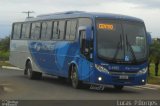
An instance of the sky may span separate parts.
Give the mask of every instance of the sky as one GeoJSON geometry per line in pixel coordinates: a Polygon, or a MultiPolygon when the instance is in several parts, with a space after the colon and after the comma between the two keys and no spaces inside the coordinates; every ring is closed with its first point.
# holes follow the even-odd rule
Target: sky
{"type": "Polygon", "coordinates": [[[13,22],[24,21],[27,15],[21,12],[28,11],[34,11],[34,13],[30,15],[36,17],[37,15],[44,14],[59,12],[70,11],[81,11],[96,12],[111,13],[127,15],[137,17],[142,19],[145,23],[148,32],[151,32],[151,35],[156,38],[159,37],[160,39],[160,0],[0,0],[0,38],[10,35],[11,31],[11,27],[13,22]]]}

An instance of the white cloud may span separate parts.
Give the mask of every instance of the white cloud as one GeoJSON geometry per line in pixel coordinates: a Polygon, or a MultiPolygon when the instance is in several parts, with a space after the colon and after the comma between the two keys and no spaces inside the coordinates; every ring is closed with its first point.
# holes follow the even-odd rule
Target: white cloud
{"type": "Polygon", "coordinates": [[[129,15],[141,18],[145,21],[147,28],[148,31],[152,32],[152,33],[155,37],[160,36],[160,30],[159,32],[160,26],[159,28],[160,23],[159,18],[160,20],[160,1],[158,0],[110,0],[62,0],[0,0],[0,26],[0,35],[5,34],[9,34],[10,31],[9,26],[10,28],[12,22],[18,21],[22,21],[25,19],[26,15],[21,12],[31,10],[35,11],[35,13],[31,15],[34,16],[41,14],[53,13],[56,12],[73,10],[86,11],[90,11],[112,13],[116,13],[120,14],[129,15]],[[7,27],[2,30],[3,25],[7,27]]]}
{"type": "Polygon", "coordinates": [[[146,8],[150,9],[153,8],[151,9],[159,8],[160,10],[160,1],[158,0],[118,0],[121,1],[131,3],[140,5],[140,7],[144,8],[148,9],[146,8]]]}

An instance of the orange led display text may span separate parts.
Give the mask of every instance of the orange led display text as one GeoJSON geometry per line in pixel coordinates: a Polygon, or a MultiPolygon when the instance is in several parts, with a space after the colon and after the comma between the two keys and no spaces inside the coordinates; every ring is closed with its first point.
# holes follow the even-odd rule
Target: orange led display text
{"type": "Polygon", "coordinates": [[[113,30],[113,28],[114,28],[112,24],[100,24],[99,23],[98,28],[101,29],[113,30]]]}

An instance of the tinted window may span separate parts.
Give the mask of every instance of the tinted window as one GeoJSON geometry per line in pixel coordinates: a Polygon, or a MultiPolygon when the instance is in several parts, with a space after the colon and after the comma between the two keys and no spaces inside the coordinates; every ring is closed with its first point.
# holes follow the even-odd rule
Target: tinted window
{"type": "Polygon", "coordinates": [[[147,56],[146,45],[146,40],[145,29],[144,24],[135,22],[125,21],[112,20],[102,19],[97,19],[96,23],[97,31],[97,45],[98,55],[101,57],[110,59],[115,60],[119,60],[127,62],[128,61],[139,61],[143,59],[147,56]]]}
{"type": "Polygon", "coordinates": [[[127,45],[127,48],[132,48],[132,50],[128,49],[126,49],[126,53],[125,51],[126,55],[130,58],[131,61],[133,58],[133,54],[132,52],[133,50],[136,60],[138,60],[142,59],[147,56],[146,43],[146,37],[145,28],[143,23],[129,22],[124,22],[123,24],[125,36],[127,45]]]}
{"type": "Polygon", "coordinates": [[[76,20],[72,20],[71,25],[70,40],[74,40],[75,39],[76,31],[77,21],[76,20]]]}
{"type": "Polygon", "coordinates": [[[75,20],[69,20],[71,21],[67,21],[66,34],[66,38],[65,36],[66,40],[74,40],[75,38],[76,33],[76,29],[77,21],[75,20]]]}
{"type": "Polygon", "coordinates": [[[49,40],[51,38],[52,30],[52,22],[50,21],[51,22],[47,21],[49,22],[43,22],[42,25],[41,38],[42,39],[49,40]]]}
{"type": "Polygon", "coordinates": [[[122,48],[122,29],[121,24],[120,22],[115,20],[110,20],[100,19],[96,21],[97,25],[96,24],[97,30],[97,38],[98,46],[97,44],[98,54],[99,56],[104,57],[110,59],[117,59],[121,60],[124,59],[124,50],[122,48]],[[118,54],[117,52],[118,50],[118,54]]]}
{"type": "Polygon", "coordinates": [[[70,39],[71,25],[71,21],[67,21],[66,30],[66,34],[65,39],[68,40],[70,39]]]}
{"type": "Polygon", "coordinates": [[[29,38],[30,34],[30,23],[24,23],[22,26],[22,31],[21,38],[24,39],[22,38],[26,39],[29,38]]]}
{"type": "Polygon", "coordinates": [[[32,23],[31,34],[31,39],[39,39],[40,36],[41,24],[37,22],[38,23],[32,23]]]}
{"type": "Polygon", "coordinates": [[[59,34],[59,39],[63,39],[64,38],[65,30],[65,21],[59,21],[59,30],[58,28],[59,32],[58,30],[59,34]]]}
{"type": "Polygon", "coordinates": [[[59,22],[55,21],[53,27],[53,39],[58,39],[58,23],[59,22]]]}
{"type": "Polygon", "coordinates": [[[20,38],[21,30],[21,24],[19,22],[18,24],[14,24],[13,29],[13,39],[19,39],[20,38]]]}
{"type": "Polygon", "coordinates": [[[91,19],[87,18],[79,18],[79,26],[92,26],[92,23],[91,19]]]}

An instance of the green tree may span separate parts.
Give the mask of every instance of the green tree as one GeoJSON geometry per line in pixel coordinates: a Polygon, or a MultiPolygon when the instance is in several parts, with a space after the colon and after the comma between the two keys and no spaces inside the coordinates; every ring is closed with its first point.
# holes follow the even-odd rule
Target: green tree
{"type": "Polygon", "coordinates": [[[6,37],[0,41],[0,51],[4,51],[5,52],[9,51],[10,42],[10,38],[8,36],[6,37]]]}
{"type": "Polygon", "coordinates": [[[0,41],[0,61],[7,60],[9,59],[9,50],[10,42],[10,38],[8,37],[5,38],[0,41]]]}
{"type": "Polygon", "coordinates": [[[149,58],[151,61],[152,62],[155,64],[155,75],[158,76],[158,68],[160,57],[160,42],[158,41],[154,41],[154,42],[150,47],[150,57],[149,58]]]}

